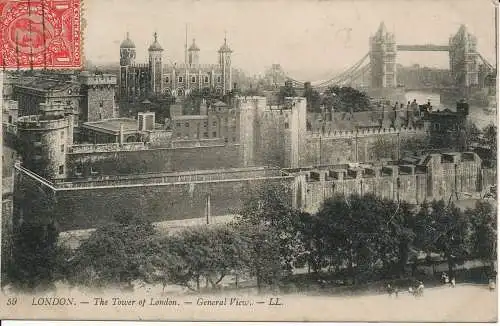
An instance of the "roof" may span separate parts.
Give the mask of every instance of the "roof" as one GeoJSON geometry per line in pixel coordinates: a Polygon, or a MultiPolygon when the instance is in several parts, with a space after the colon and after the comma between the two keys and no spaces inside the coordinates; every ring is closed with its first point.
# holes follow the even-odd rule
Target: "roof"
{"type": "Polygon", "coordinates": [[[154,41],[149,48],[148,51],[163,51],[163,49],[159,43],[157,37],[158,37],[157,33],[154,33],[154,41]]]}
{"type": "Polygon", "coordinates": [[[17,84],[17,86],[41,90],[45,91],[54,90],[63,90],[69,87],[77,85],[77,83],[72,82],[65,80],[52,79],[48,78],[38,77],[39,78],[34,78],[27,82],[17,84]]]}
{"type": "Polygon", "coordinates": [[[225,52],[231,53],[232,51],[227,44],[227,41],[225,37],[223,45],[220,48],[218,52],[220,53],[225,52]]]}
{"type": "Polygon", "coordinates": [[[127,33],[126,37],[122,42],[120,46],[120,48],[135,48],[135,44],[133,42],[129,37],[129,33],[127,33]]]}
{"type": "Polygon", "coordinates": [[[208,119],[208,115],[183,115],[179,116],[174,116],[172,119],[172,121],[187,120],[199,120],[208,119]]]}
{"type": "Polygon", "coordinates": [[[115,119],[110,119],[92,122],[86,122],[82,124],[84,128],[90,129],[110,134],[119,134],[120,130],[120,126],[123,125],[124,132],[133,132],[137,131],[137,120],[129,118],[113,118],[115,119]]]}
{"type": "Polygon", "coordinates": [[[190,46],[188,50],[191,51],[200,51],[199,47],[196,45],[195,40],[194,38],[191,46],[190,46]]]}

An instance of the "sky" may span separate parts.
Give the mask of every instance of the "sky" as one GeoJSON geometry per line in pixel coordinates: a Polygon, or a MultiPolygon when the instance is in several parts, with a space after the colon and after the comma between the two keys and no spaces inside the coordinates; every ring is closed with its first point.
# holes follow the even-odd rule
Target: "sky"
{"type": "MultiPolygon", "coordinates": [[[[183,62],[187,24],[188,44],[195,38],[200,50],[200,63],[216,63],[218,50],[227,34],[227,41],[233,51],[232,64],[250,74],[259,74],[274,63],[279,63],[288,74],[299,79],[317,80],[324,79],[351,66],[364,56],[369,50],[369,39],[383,20],[389,32],[394,32],[397,44],[448,44],[449,37],[457,32],[461,24],[465,24],[468,30],[478,38],[478,51],[491,63],[495,64],[495,24],[493,0],[333,0],[329,1],[303,0],[146,0],[84,0],[84,16],[86,21],[84,46],[86,58],[96,64],[119,62],[119,46],[128,31],[137,48],[137,62],[147,62],[147,47],[153,42],[153,33],[157,31],[159,42],[165,50],[163,58],[167,62],[183,62]]],[[[449,68],[448,52],[398,52],[397,62],[404,65],[418,64],[432,67],[449,68]]]]}

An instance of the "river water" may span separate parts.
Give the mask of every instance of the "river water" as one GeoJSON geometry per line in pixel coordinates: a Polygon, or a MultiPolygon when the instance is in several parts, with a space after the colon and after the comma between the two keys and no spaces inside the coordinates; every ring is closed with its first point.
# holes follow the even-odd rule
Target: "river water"
{"type": "MultiPolygon", "coordinates": [[[[479,129],[482,129],[491,123],[498,125],[496,111],[490,112],[485,111],[483,108],[471,106],[469,109],[469,119],[476,124],[479,129]]],[[[441,104],[440,100],[440,96],[438,93],[426,92],[406,92],[406,97],[407,101],[413,101],[415,98],[419,104],[423,104],[430,100],[433,107],[441,110],[447,108],[441,104]]],[[[449,108],[455,111],[455,108],[449,108]]]]}

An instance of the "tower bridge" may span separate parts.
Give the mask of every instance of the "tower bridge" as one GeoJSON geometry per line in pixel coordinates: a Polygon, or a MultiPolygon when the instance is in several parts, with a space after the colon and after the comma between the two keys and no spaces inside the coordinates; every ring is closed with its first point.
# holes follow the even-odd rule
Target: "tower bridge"
{"type": "MultiPolygon", "coordinates": [[[[398,83],[398,67],[396,63],[397,52],[408,51],[426,52],[433,51],[449,52],[449,71],[446,75],[445,85],[439,85],[435,82],[431,85],[423,85],[422,89],[453,89],[458,90],[460,94],[464,94],[474,87],[484,87],[487,78],[496,69],[477,51],[477,38],[466,30],[465,25],[461,25],[457,33],[449,38],[448,44],[397,44],[394,34],[387,31],[383,21],[377,31],[369,40],[369,51],[351,66],[340,73],[326,80],[310,82],[312,87],[321,92],[334,85],[364,88],[371,90],[389,90],[404,86],[398,83]]],[[[294,87],[303,87],[305,82],[294,78],[285,73],[284,74],[294,87]]],[[[414,90],[419,87],[413,86],[408,87],[414,90]]],[[[424,83],[428,84],[428,80],[424,83]]]]}

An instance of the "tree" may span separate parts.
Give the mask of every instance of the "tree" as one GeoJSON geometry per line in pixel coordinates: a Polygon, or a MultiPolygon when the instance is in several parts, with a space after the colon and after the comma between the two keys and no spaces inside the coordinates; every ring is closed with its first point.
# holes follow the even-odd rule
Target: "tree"
{"type": "Polygon", "coordinates": [[[292,208],[290,204],[290,189],[281,184],[267,184],[255,188],[254,192],[244,204],[243,208],[236,217],[235,226],[247,244],[249,252],[248,268],[251,275],[256,277],[259,291],[263,285],[272,285],[276,286],[283,277],[291,274],[293,267],[304,253],[304,249],[297,226],[301,215],[298,211],[292,208]]]}
{"type": "Polygon", "coordinates": [[[363,92],[361,92],[351,87],[344,87],[335,86],[328,88],[325,92],[325,96],[322,102],[328,107],[334,106],[335,111],[346,112],[351,112],[362,111],[367,110],[370,106],[370,100],[368,96],[363,92]]]}
{"type": "Polygon", "coordinates": [[[132,282],[137,280],[148,281],[151,277],[151,259],[158,248],[151,240],[156,234],[156,230],[151,223],[124,213],[114,221],[95,230],[88,239],[84,240],[72,255],[68,276],[69,280],[73,283],[94,286],[116,285],[132,287],[132,282]]]}
{"type": "Polygon", "coordinates": [[[496,165],[497,155],[497,128],[494,124],[490,124],[484,128],[482,132],[483,135],[481,143],[485,146],[490,149],[491,153],[491,158],[492,162],[496,165]]]}
{"type": "Polygon", "coordinates": [[[362,196],[354,195],[347,197],[338,195],[326,201],[318,213],[315,230],[319,230],[320,238],[313,240],[316,244],[313,248],[317,253],[312,255],[317,261],[311,260],[318,266],[324,261],[325,252],[329,253],[329,262],[337,267],[346,266],[347,274],[355,281],[362,271],[366,271],[372,274],[376,269],[387,270],[399,266],[399,271],[403,270],[408,258],[409,245],[414,237],[411,227],[413,220],[413,215],[408,204],[403,202],[399,204],[393,201],[379,198],[370,194],[362,196]]]}
{"type": "Polygon", "coordinates": [[[490,263],[493,267],[497,256],[497,216],[495,208],[489,203],[485,201],[478,201],[474,209],[467,209],[464,214],[469,217],[471,223],[470,240],[471,253],[473,257],[478,258],[490,263]]]}
{"type": "Polygon", "coordinates": [[[429,205],[423,205],[420,213],[418,214],[417,219],[421,217],[426,221],[419,233],[423,247],[426,252],[437,252],[442,254],[448,263],[449,276],[453,274],[453,267],[460,261],[467,257],[470,251],[468,245],[468,231],[469,227],[464,214],[457,207],[452,204],[446,206],[443,200],[439,201],[434,201],[429,205]]]}
{"type": "Polygon", "coordinates": [[[59,233],[56,227],[53,223],[24,222],[14,231],[13,239],[12,256],[11,265],[7,267],[9,279],[15,286],[28,291],[38,288],[52,287],[55,281],[59,279],[58,271],[60,271],[64,263],[63,251],[59,248],[57,243],[59,233]]]}
{"type": "Polygon", "coordinates": [[[481,131],[477,128],[476,124],[471,121],[472,120],[467,120],[465,127],[465,134],[467,146],[473,143],[479,142],[481,133],[481,131]]]}

